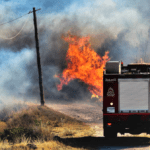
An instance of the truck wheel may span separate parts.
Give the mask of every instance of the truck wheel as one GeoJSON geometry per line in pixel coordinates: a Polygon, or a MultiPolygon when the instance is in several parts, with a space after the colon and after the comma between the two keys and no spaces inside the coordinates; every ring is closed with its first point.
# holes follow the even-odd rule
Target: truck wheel
{"type": "Polygon", "coordinates": [[[109,128],[104,128],[104,134],[105,138],[116,138],[117,136],[117,131],[113,129],[109,128]]]}

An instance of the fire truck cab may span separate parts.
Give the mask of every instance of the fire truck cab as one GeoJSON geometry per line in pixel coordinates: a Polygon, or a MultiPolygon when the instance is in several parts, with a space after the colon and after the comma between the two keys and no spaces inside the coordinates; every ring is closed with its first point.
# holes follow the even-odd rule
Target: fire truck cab
{"type": "Polygon", "coordinates": [[[150,134],[150,64],[145,63],[145,64],[136,63],[132,64],[128,64],[127,66],[123,66],[123,63],[120,61],[107,61],[105,70],[103,74],[103,122],[104,136],[110,138],[118,137],[117,136],[118,132],[122,134],[126,133],[135,134],[139,134],[143,132],[150,134]]]}

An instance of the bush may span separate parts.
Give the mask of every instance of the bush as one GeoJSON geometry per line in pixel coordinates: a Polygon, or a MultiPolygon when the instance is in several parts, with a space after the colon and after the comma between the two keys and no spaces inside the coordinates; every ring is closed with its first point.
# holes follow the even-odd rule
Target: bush
{"type": "Polygon", "coordinates": [[[29,140],[33,141],[39,139],[37,138],[41,138],[42,134],[38,132],[34,132],[33,129],[28,128],[24,128],[20,127],[19,128],[5,129],[3,133],[1,135],[1,139],[4,143],[4,139],[5,140],[7,139],[10,144],[12,141],[13,145],[19,138],[19,142],[21,143],[21,137],[24,136],[25,136],[26,139],[29,140]]]}
{"type": "Polygon", "coordinates": [[[34,120],[36,126],[40,126],[41,124],[41,119],[40,121],[36,119],[37,120],[34,120]]]}

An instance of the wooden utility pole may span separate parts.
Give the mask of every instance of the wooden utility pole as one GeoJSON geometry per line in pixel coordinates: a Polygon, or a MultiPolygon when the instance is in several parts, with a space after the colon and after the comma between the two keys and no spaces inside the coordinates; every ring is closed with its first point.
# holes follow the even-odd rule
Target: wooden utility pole
{"type": "Polygon", "coordinates": [[[35,10],[35,7],[33,7],[33,14],[34,20],[33,18],[34,21],[35,35],[36,46],[37,58],[38,71],[39,75],[39,84],[40,90],[41,104],[43,106],[45,102],[44,95],[43,87],[42,78],[42,73],[41,66],[40,57],[39,46],[38,33],[37,24],[36,15],[36,11],[40,10],[41,9],[35,10]]]}

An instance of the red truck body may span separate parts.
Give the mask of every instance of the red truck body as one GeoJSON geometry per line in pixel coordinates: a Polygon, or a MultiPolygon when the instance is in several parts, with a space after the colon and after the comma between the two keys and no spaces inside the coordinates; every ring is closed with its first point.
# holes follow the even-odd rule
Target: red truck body
{"type": "Polygon", "coordinates": [[[103,79],[103,120],[104,136],[107,137],[117,137],[118,132],[122,134],[127,133],[135,134],[139,134],[143,132],[150,133],[150,80],[149,82],[150,76],[150,64],[131,64],[127,66],[125,66],[121,65],[121,62],[115,62],[111,61],[106,64],[106,71],[104,72],[103,79]]]}

